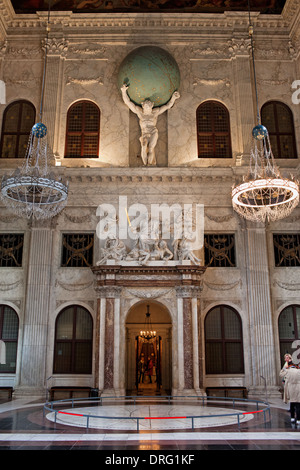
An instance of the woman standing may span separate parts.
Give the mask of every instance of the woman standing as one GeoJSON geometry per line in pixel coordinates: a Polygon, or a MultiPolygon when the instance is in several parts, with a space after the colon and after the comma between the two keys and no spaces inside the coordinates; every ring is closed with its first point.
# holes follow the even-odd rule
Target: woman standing
{"type": "Polygon", "coordinates": [[[283,399],[285,403],[290,402],[290,406],[291,422],[296,422],[296,424],[300,424],[300,370],[297,365],[293,364],[291,355],[287,354],[285,356],[285,364],[280,373],[280,377],[284,380],[284,395],[283,399]]]}

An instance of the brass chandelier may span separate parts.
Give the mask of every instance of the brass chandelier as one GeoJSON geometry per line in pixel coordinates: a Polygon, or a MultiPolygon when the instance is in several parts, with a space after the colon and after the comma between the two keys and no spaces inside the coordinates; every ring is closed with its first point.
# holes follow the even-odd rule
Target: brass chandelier
{"type": "Polygon", "coordinates": [[[275,221],[287,217],[297,206],[299,202],[299,183],[293,179],[288,179],[281,176],[280,171],[275,162],[270,143],[269,135],[267,129],[261,123],[260,114],[258,104],[258,98],[255,67],[253,39],[253,26],[251,25],[250,4],[248,0],[249,14],[249,35],[251,39],[251,45],[257,108],[257,124],[253,129],[252,133],[253,143],[250,154],[250,165],[248,173],[244,178],[243,182],[232,189],[232,204],[235,211],[241,216],[251,221],[258,222],[275,221]]]}
{"type": "Polygon", "coordinates": [[[145,320],[144,329],[140,331],[140,337],[144,340],[148,341],[155,338],[156,336],[156,332],[157,331],[153,330],[150,317],[151,315],[149,309],[149,305],[147,305],[147,311],[145,315],[145,320]]]}
{"type": "Polygon", "coordinates": [[[67,202],[68,192],[68,184],[62,177],[55,175],[54,171],[50,168],[51,162],[54,158],[47,141],[47,127],[42,123],[44,91],[47,59],[48,38],[50,29],[49,25],[50,19],[50,2],[49,6],[45,55],[44,62],[40,111],[40,122],[36,123],[31,130],[24,161],[22,167],[18,168],[10,175],[4,175],[1,184],[1,199],[5,206],[7,207],[18,216],[30,219],[45,219],[53,217],[61,211],[65,206],[67,202]]]}

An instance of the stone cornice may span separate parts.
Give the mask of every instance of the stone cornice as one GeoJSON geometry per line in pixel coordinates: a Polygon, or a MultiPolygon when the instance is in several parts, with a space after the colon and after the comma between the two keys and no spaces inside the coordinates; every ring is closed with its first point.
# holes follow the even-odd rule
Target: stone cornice
{"type": "MultiPolygon", "coordinates": [[[[130,29],[132,34],[132,28],[144,30],[149,27],[150,29],[160,28],[165,31],[169,28],[173,29],[180,30],[180,34],[188,34],[191,29],[195,29],[198,33],[203,29],[209,30],[217,28],[226,29],[239,29],[244,30],[248,23],[248,12],[225,12],[224,14],[186,13],[97,13],[93,12],[89,13],[73,13],[70,11],[51,11],[51,24],[66,28],[76,28],[80,27],[88,29],[93,28],[103,28],[107,30],[119,28],[126,29],[130,29]]],[[[287,0],[286,4],[281,15],[261,15],[256,12],[251,13],[253,23],[257,31],[275,29],[278,31],[284,29],[288,31],[296,30],[300,19],[300,6],[298,0],[287,0]]],[[[10,0],[0,0],[0,19],[1,27],[5,30],[17,28],[44,28],[47,21],[48,11],[26,14],[16,14],[13,8],[10,0]]]]}
{"type": "MultiPolygon", "coordinates": [[[[217,184],[232,184],[235,180],[239,180],[248,172],[248,167],[220,167],[216,168],[194,167],[182,167],[153,167],[143,168],[121,167],[89,168],[71,168],[53,167],[52,171],[56,174],[62,175],[72,184],[87,186],[101,183],[106,185],[117,184],[135,185],[144,183],[153,184],[180,184],[193,183],[200,184],[204,183],[217,184]]],[[[300,168],[284,167],[283,171],[287,174],[293,173],[296,177],[299,174],[300,168]]],[[[7,173],[12,169],[2,167],[0,170],[0,179],[3,174],[7,173]]]]}
{"type": "MultiPolygon", "coordinates": [[[[162,33],[166,36],[171,35],[169,40],[183,40],[192,36],[199,36],[209,34],[222,37],[236,32],[247,33],[248,21],[248,12],[227,12],[223,14],[177,13],[168,14],[164,13],[83,13],[59,12],[53,11],[51,15],[51,31],[61,31],[66,35],[70,34],[78,36],[83,34],[90,35],[101,37],[112,34],[127,42],[136,36],[145,36],[148,30],[151,37],[162,33]]],[[[11,11],[9,0],[0,0],[0,6],[8,34],[18,34],[19,30],[24,34],[27,29],[30,34],[44,31],[48,12],[38,12],[34,14],[16,14],[11,11]]],[[[295,7],[295,0],[290,0],[289,5],[283,15],[261,15],[257,13],[252,13],[252,18],[255,28],[256,34],[288,34],[291,27],[291,21],[299,16],[300,6],[295,7]]]]}

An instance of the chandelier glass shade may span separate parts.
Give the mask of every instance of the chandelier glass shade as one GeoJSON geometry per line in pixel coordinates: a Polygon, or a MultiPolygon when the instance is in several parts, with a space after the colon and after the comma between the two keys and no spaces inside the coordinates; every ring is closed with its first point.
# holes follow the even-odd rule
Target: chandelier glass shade
{"type": "Polygon", "coordinates": [[[273,221],[282,219],[288,216],[297,206],[299,202],[299,187],[297,182],[292,179],[288,179],[281,176],[279,169],[275,163],[270,144],[269,136],[266,130],[258,135],[256,131],[258,126],[253,131],[253,145],[250,156],[250,166],[248,174],[244,179],[242,183],[232,189],[232,202],[234,210],[241,216],[249,220],[258,222],[273,221]]]}
{"type": "Polygon", "coordinates": [[[148,341],[155,338],[156,336],[156,332],[152,327],[150,316],[151,315],[149,311],[149,305],[147,305],[147,311],[145,320],[144,329],[140,331],[140,337],[144,340],[148,341]]]}
{"type": "Polygon", "coordinates": [[[257,124],[252,131],[253,144],[250,153],[250,164],[248,174],[243,180],[243,182],[233,187],[231,196],[233,209],[242,217],[251,221],[263,223],[282,219],[288,216],[297,206],[299,202],[299,183],[293,179],[288,179],[281,176],[279,169],[275,163],[274,157],[272,151],[268,131],[261,123],[258,102],[258,98],[255,67],[253,39],[253,26],[251,25],[250,8],[250,1],[248,0],[249,16],[249,35],[251,39],[251,46],[257,109],[257,124]]]}
{"type": "Polygon", "coordinates": [[[47,60],[48,37],[50,30],[49,24],[50,20],[50,3],[49,1],[48,21],[46,30],[47,32],[42,83],[42,89],[40,109],[40,122],[36,123],[31,130],[24,160],[22,166],[17,168],[11,175],[4,175],[1,184],[1,199],[5,206],[18,216],[29,219],[47,219],[55,216],[64,208],[67,202],[68,192],[68,183],[61,177],[55,174],[53,166],[54,157],[49,147],[47,140],[47,127],[42,123],[43,105],[47,60]]]}
{"type": "Polygon", "coordinates": [[[30,219],[45,219],[50,218],[58,214],[65,206],[67,202],[68,190],[68,183],[64,181],[62,177],[56,176],[50,165],[53,158],[47,142],[47,129],[45,125],[41,123],[37,123],[33,127],[30,134],[25,159],[22,166],[18,168],[10,175],[4,175],[1,184],[1,198],[5,206],[15,213],[18,216],[30,219]]]}

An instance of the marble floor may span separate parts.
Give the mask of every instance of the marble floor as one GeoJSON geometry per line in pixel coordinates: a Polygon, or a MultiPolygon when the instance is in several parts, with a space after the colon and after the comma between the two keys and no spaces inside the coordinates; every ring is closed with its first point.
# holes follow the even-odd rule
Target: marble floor
{"type": "MultiPolygon", "coordinates": [[[[55,423],[52,416],[43,412],[44,403],[36,400],[14,398],[10,400],[0,399],[0,450],[101,450],[107,452],[102,455],[122,455],[122,451],[126,451],[127,456],[139,451],[145,451],[149,456],[149,451],[173,453],[177,455],[181,453],[197,455],[200,450],[213,450],[217,451],[228,450],[286,450],[300,450],[300,426],[291,424],[288,408],[281,400],[270,400],[271,412],[265,420],[262,413],[248,415],[238,424],[227,417],[205,419],[196,423],[193,430],[189,423],[181,418],[192,412],[199,413],[199,409],[184,408],[180,403],[166,410],[166,405],[155,405],[130,408],[123,406],[108,410],[95,404],[87,411],[92,414],[113,412],[118,414],[122,408],[126,416],[135,412],[137,417],[146,412],[153,416],[166,415],[178,418],[177,426],[172,418],[168,424],[159,425],[160,420],[149,420],[146,427],[137,430],[129,426],[114,422],[113,426],[95,424],[87,429],[74,417],[63,413],[55,423]]],[[[205,413],[230,413],[232,406],[219,406],[205,409],[205,413]]],[[[80,414],[83,408],[76,407],[71,409],[66,407],[63,411],[80,414]]]]}

